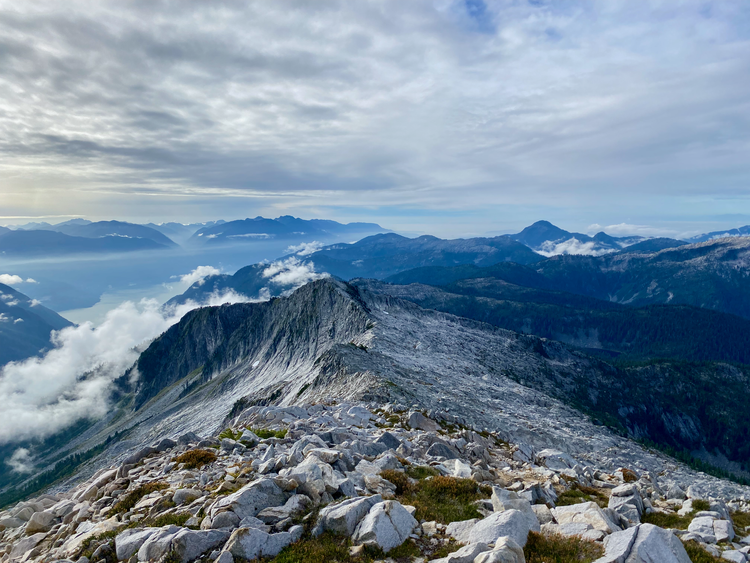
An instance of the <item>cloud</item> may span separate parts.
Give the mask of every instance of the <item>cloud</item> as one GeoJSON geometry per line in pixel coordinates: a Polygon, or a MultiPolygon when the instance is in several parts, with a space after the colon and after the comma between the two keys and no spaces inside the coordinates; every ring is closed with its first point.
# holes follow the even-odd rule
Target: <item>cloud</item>
{"type": "Polygon", "coordinates": [[[319,273],[315,272],[314,264],[302,262],[297,257],[291,257],[283,260],[272,262],[262,273],[263,277],[268,278],[271,284],[286,286],[291,286],[295,289],[309,282],[330,276],[326,273],[319,273]]]}
{"type": "Polygon", "coordinates": [[[29,450],[25,448],[17,448],[6,463],[12,468],[12,470],[17,473],[29,473],[35,470],[31,454],[29,450]]]}
{"type": "Polygon", "coordinates": [[[565,241],[559,242],[545,241],[537,252],[547,257],[564,254],[571,254],[597,256],[613,252],[612,250],[602,249],[596,250],[596,242],[582,242],[575,238],[572,238],[565,241]]]}
{"type": "Polygon", "coordinates": [[[284,252],[287,254],[293,253],[299,256],[306,256],[312,254],[316,252],[325,246],[324,243],[317,241],[310,242],[304,242],[297,245],[289,245],[284,252]]]}
{"type": "Polygon", "coordinates": [[[29,303],[30,307],[34,307],[42,305],[40,301],[36,299],[32,299],[29,303]]]}
{"type": "Polygon", "coordinates": [[[250,301],[245,297],[230,291],[222,293],[214,293],[201,303],[191,302],[164,310],[156,300],[143,300],[138,303],[126,302],[108,312],[105,319],[98,327],[88,322],[52,333],[53,348],[42,357],[6,364],[0,372],[0,444],[50,436],[58,432],[80,419],[95,419],[107,413],[110,407],[108,400],[113,380],[123,374],[136,360],[140,352],[155,338],[177,322],[187,312],[197,307],[250,301]]]}
{"type": "Polygon", "coordinates": [[[455,1],[423,2],[190,2],[175,11],[173,2],[67,1],[41,0],[0,8],[3,108],[0,118],[4,203],[8,215],[40,215],[58,208],[72,215],[79,208],[98,215],[167,215],[236,214],[239,205],[304,212],[335,209],[339,215],[387,207],[405,210],[399,229],[439,231],[450,225],[433,217],[429,226],[409,227],[412,218],[425,210],[486,211],[478,231],[499,229],[497,210],[524,206],[550,209],[596,215],[596,221],[614,223],[618,216],[673,215],[691,210],[714,215],[732,210],[732,200],[745,196],[750,173],[745,150],[750,137],[746,106],[750,90],[747,2],[687,0],[667,7],[664,3],[455,1]]]}
{"type": "Polygon", "coordinates": [[[20,318],[18,318],[13,321],[14,324],[18,324],[24,322],[24,319],[20,318]]]}
{"type": "Polygon", "coordinates": [[[7,285],[18,285],[24,282],[23,278],[17,275],[5,274],[0,274],[0,283],[7,285]]]}
{"type": "Polygon", "coordinates": [[[180,278],[181,282],[191,286],[195,283],[199,285],[203,285],[205,278],[221,274],[220,270],[211,266],[199,266],[189,273],[184,275],[180,278]]]}
{"type": "Polygon", "coordinates": [[[11,319],[4,313],[0,313],[0,323],[5,323],[10,321],[11,319]]]}

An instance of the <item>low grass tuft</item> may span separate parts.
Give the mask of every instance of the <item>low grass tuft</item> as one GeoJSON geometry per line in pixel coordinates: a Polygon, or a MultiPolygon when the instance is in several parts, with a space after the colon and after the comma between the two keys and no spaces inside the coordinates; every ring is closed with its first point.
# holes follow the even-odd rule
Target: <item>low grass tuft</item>
{"type": "Polygon", "coordinates": [[[206,465],[212,463],[217,460],[217,455],[215,452],[207,450],[191,450],[182,454],[173,460],[176,464],[184,463],[187,469],[201,468],[206,465]]]}
{"type": "Polygon", "coordinates": [[[652,513],[644,513],[641,518],[641,522],[655,525],[664,528],[670,528],[683,530],[687,529],[693,518],[693,512],[685,516],[681,516],[675,513],[668,513],[654,512],[652,513]]]}
{"type": "Polygon", "coordinates": [[[406,468],[406,472],[408,476],[414,479],[420,480],[425,479],[428,477],[434,477],[439,475],[439,471],[429,466],[411,465],[406,468]]]}
{"type": "Polygon", "coordinates": [[[431,556],[432,559],[438,559],[447,557],[450,554],[456,551],[465,545],[454,540],[451,537],[448,542],[443,544],[432,553],[431,556]]]}
{"type": "Polygon", "coordinates": [[[577,504],[585,502],[596,502],[600,507],[605,508],[608,506],[609,499],[604,493],[594,488],[582,485],[578,483],[573,483],[572,487],[560,494],[556,503],[557,506],[565,506],[577,504]]]}
{"type": "Polygon", "coordinates": [[[327,532],[317,537],[307,537],[284,548],[275,558],[271,559],[269,563],[351,563],[355,561],[359,563],[372,563],[372,559],[366,552],[362,557],[354,558],[350,556],[349,551],[351,544],[350,538],[337,536],[327,532]]]}
{"type": "Polygon", "coordinates": [[[743,537],[747,534],[747,528],[750,527],[750,512],[743,512],[737,511],[731,515],[734,525],[736,535],[743,537]]]}
{"type": "Polygon", "coordinates": [[[481,498],[487,498],[487,494],[482,492],[478,484],[470,479],[461,479],[453,477],[436,476],[418,481],[414,483],[410,481],[405,473],[393,470],[387,470],[380,473],[382,477],[396,485],[396,497],[403,504],[415,506],[417,520],[435,521],[446,524],[451,522],[483,517],[473,502],[481,498]]]}
{"type": "Polygon", "coordinates": [[[576,537],[567,537],[559,535],[547,536],[530,531],[524,551],[526,563],[590,563],[602,556],[604,552],[603,547],[595,542],[576,537]]]}
{"type": "Polygon", "coordinates": [[[115,536],[122,530],[111,530],[88,538],[84,540],[81,546],[80,557],[84,556],[90,559],[97,546],[101,544],[103,540],[113,542],[115,536]]]}
{"type": "Polygon", "coordinates": [[[701,499],[696,499],[692,501],[692,510],[696,512],[701,511],[710,511],[710,505],[709,501],[701,499]]]}
{"type": "Polygon", "coordinates": [[[691,540],[683,544],[688,555],[692,563],[721,563],[723,560],[712,555],[701,546],[700,543],[691,540]]]}
{"type": "Polygon", "coordinates": [[[624,468],[622,471],[623,475],[623,479],[625,483],[629,483],[638,481],[638,477],[636,473],[630,469],[624,468]]]}
{"type": "Polygon", "coordinates": [[[140,486],[127,494],[116,504],[114,506],[111,514],[125,513],[132,509],[142,498],[151,493],[169,488],[168,484],[161,482],[152,482],[140,486]]]}
{"type": "Polygon", "coordinates": [[[139,523],[139,526],[148,527],[160,527],[172,525],[184,527],[186,522],[193,516],[189,513],[173,513],[171,514],[164,514],[145,522],[139,523]]]}
{"type": "Polygon", "coordinates": [[[282,439],[286,437],[288,429],[275,430],[264,428],[247,428],[254,433],[261,439],[266,439],[273,438],[282,439]]]}
{"type": "Polygon", "coordinates": [[[243,432],[241,431],[234,432],[231,428],[227,428],[219,434],[218,439],[229,439],[237,441],[239,440],[243,432]]]}

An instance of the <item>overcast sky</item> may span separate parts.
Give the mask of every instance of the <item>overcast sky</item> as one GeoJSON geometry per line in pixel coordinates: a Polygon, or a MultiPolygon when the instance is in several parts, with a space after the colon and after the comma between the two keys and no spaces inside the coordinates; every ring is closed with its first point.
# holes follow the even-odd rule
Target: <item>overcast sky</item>
{"type": "Polygon", "coordinates": [[[52,223],[74,216],[144,221],[229,219],[287,214],[343,220],[374,220],[390,228],[449,236],[514,231],[542,217],[574,231],[609,227],[611,233],[679,234],[750,223],[750,3],[745,0],[697,1],[392,1],[74,1],[0,1],[0,224],[24,222],[45,215],[52,223]]]}

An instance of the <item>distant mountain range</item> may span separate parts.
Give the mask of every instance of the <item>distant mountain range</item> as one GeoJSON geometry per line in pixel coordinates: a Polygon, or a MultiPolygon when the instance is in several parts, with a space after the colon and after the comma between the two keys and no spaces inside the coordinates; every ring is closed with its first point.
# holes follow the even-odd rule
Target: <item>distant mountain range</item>
{"type": "Polygon", "coordinates": [[[72,325],[69,321],[30,298],[7,285],[0,284],[0,366],[12,361],[18,361],[39,354],[40,350],[51,347],[50,334],[52,330],[58,330],[72,325]]]}
{"type": "Polygon", "coordinates": [[[360,235],[388,231],[373,223],[356,223],[342,224],[334,221],[317,219],[305,220],[288,216],[284,216],[274,219],[259,217],[227,222],[202,228],[193,234],[188,242],[198,244],[210,244],[233,243],[245,241],[277,239],[297,239],[326,238],[343,234],[360,235]]]}
{"type": "MultiPolygon", "coordinates": [[[[71,236],[60,232],[44,230],[33,230],[29,231],[15,230],[0,235],[0,255],[24,257],[55,256],[71,254],[94,254],[126,252],[144,250],[157,250],[169,248],[166,244],[161,244],[149,238],[134,238],[130,236],[117,234],[106,235],[96,238],[77,236],[71,236]]],[[[153,231],[155,235],[162,236],[159,232],[153,231]]],[[[173,242],[168,246],[174,246],[173,242]]]]}
{"type": "Polygon", "coordinates": [[[722,231],[716,231],[696,236],[688,239],[689,242],[697,243],[721,238],[736,237],[743,237],[750,236],[750,225],[722,231]]]}

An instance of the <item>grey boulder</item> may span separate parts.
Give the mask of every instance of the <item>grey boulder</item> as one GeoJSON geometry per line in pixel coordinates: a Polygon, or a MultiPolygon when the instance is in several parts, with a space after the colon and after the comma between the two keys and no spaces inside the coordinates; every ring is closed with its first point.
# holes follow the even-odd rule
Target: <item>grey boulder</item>
{"type": "Polygon", "coordinates": [[[356,544],[375,545],[381,548],[386,553],[392,549],[403,544],[413,531],[419,524],[406,508],[396,501],[389,500],[375,504],[359,524],[354,532],[353,539],[356,544]]]}
{"type": "Polygon", "coordinates": [[[594,563],[692,563],[681,541],[671,532],[650,524],[641,524],[623,531],[617,532],[604,539],[605,555],[594,563]]]}

